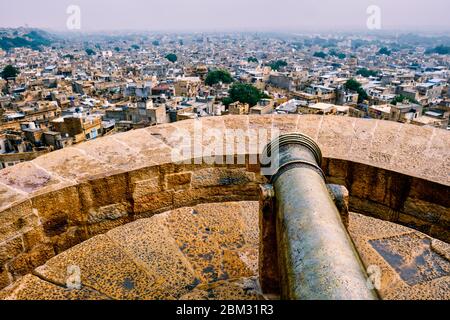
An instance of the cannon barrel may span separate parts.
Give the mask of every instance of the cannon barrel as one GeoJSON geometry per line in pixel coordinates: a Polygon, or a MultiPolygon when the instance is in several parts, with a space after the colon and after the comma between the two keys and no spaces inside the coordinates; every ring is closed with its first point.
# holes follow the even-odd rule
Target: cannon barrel
{"type": "Polygon", "coordinates": [[[262,287],[278,288],[281,299],[296,300],[370,300],[377,299],[377,294],[371,287],[360,258],[342,221],[339,211],[330,195],[325,176],[321,169],[322,155],[320,148],[311,138],[301,134],[288,134],[279,137],[267,145],[262,155],[262,159],[266,159],[261,165],[263,169],[272,168],[270,173],[262,172],[268,178],[273,189],[269,192],[273,205],[269,206],[271,212],[267,212],[267,207],[261,220],[263,225],[261,239],[262,253],[260,259],[260,272],[263,283],[262,287]],[[274,226],[263,226],[269,214],[273,215],[274,226]],[[272,284],[265,278],[274,278],[274,274],[278,279],[279,284],[272,284]],[[275,259],[267,257],[277,251],[275,259]],[[270,241],[270,234],[275,238],[270,241]],[[268,227],[276,230],[267,230],[268,227]]]}

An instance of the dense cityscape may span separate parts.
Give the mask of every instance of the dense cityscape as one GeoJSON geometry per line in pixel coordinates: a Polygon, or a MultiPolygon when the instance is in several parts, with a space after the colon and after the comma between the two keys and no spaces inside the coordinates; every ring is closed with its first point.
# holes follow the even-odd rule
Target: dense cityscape
{"type": "Polygon", "coordinates": [[[445,129],[449,129],[450,101],[450,37],[445,35],[401,33],[361,34],[344,33],[340,34],[248,33],[171,33],[163,34],[139,32],[76,34],[52,33],[36,29],[23,28],[9,29],[0,29],[0,89],[0,168],[4,168],[74,144],[121,132],[189,119],[227,115],[300,114],[336,115],[350,117],[380,119],[445,129]]]}

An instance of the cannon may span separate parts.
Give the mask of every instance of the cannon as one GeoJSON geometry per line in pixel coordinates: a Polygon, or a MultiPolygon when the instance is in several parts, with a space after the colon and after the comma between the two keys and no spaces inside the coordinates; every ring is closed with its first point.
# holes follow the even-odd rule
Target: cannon
{"type": "Polygon", "coordinates": [[[348,192],[345,187],[326,184],[326,177],[321,168],[322,162],[322,154],[320,148],[310,137],[300,134],[286,134],[278,137],[266,146],[260,158],[262,171],[270,183],[261,186],[260,205],[260,282],[263,292],[269,296],[274,295],[286,300],[378,300],[377,292],[371,286],[361,260],[349,235],[346,226],[348,215],[348,192]]]}

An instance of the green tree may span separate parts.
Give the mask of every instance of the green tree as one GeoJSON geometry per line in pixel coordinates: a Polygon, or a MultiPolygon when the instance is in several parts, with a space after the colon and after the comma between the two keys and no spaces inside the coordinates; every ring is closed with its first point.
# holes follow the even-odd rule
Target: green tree
{"type": "Polygon", "coordinates": [[[359,97],[358,98],[358,103],[362,103],[363,101],[368,99],[369,96],[368,95],[364,89],[362,87],[361,83],[354,79],[351,79],[347,81],[344,86],[347,90],[353,91],[358,93],[359,97]]]}
{"type": "Polygon", "coordinates": [[[282,67],[286,67],[288,65],[286,61],[282,60],[277,60],[270,63],[269,64],[272,70],[277,71],[279,71],[282,67]]]}
{"type": "Polygon", "coordinates": [[[250,57],[246,60],[250,63],[258,63],[258,59],[254,57],[250,57]]]}
{"type": "Polygon", "coordinates": [[[409,101],[411,103],[416,104],[420,104],[417,100],[409,97],[404,96],[400,94],[401,95],[397,95],[391,102],[391,104],[396,105],[399,103],[403,103],[405,101],[409,101]]]}
{"type": "Polygon", "coordinates": [[[426,52],[426,54],[432,54],[434,53],[442,55],[449,55],[450,53],[450,47],[448,46],[441,45],[434,48],[428,49],[426,52]]]}
{"type": "Polygon", "coordinates": [[[155,46],[159,46],[160,44],[161,43],[157,40],[155,40],[151,43],[155,46]]]}
{"type": "Polygon", "coordinates": [[[322,59],[326,58],[327,54],[325,52],[319,51],[321,52],[315,52],[313,56],[315,57],[322,58],[322,59]]]}
{"type": "Polygon", "coordinates": [[[165,58],[170,61],[170,62],[175,63],[178,59],[176,54],[171,53],[167,55],[166,56],[165,58]]]}
{"type": "Polygon", "coordinates": [[[356,74],[365,77],[375,76],[374,77],[378,76],[378,72],[373,70],[369,70],[366,68],[362,68],[358,70],[356,74]]]}
{"type": "Polygon", "coordinates": [[[130,47],[135,50],[139,50],[140,48],[140,46],[135,44],[130,47]]]}
{"type": "Polygon", "coordinates": [[[10,78],[16,78],[17,76],[20,72],[17,68],[11,65],[7,65],[0,74],[2,78],[6,80],[10,78]]]}
{"type": "Polygon", "coordinates": [[[220,82],[228,84],[233,82],[233,79],[231,75],[228,71],[221,69],[209,72],[205,81],[206,85],[212,86],[213,85],[220,83],[220,82]]]}
{"type": "Polygon", "coordinates": [[[232,103],[234,102],[232,98],[228,97],[226,97],[222,99],[222,103],[223,105],[228,106],[232,103]]]}
{"type": "Polygon", "coordinates": [[[96,54],[96,52],[92,49],[89,48],[85,50],[87,54],[87,55],[91,56],[96,54]]]}
{"type": "Polygon", "coordinates": [[[378,52],[378,55],[385,55],[389,56],[392,54],[392,50],[391,52],[388,48],[385,47],[382,47],[378,52]]]}
{"type": "Polygon", "coordinates": [[[74,55],[70,54],[67,54],[63,56],[63,58],[73,60],[75,59],[74,55]]]}
{"type": "Polygon", "coordinates": [[[229,91],[229,95],[232,101],[234,102],[238,101],[242,103],[248,103],[252,107],[256,105],[260,100],[267,97],[265,94],[252,85],[250,84],[236,83],[232,85],[229,91]]]}

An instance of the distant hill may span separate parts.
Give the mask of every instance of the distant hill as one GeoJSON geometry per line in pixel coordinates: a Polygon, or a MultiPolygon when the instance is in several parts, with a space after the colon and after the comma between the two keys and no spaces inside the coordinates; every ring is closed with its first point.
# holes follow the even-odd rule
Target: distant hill
{"type": "Polygon", "coordinates": [[[0,48],[4,50],[9,50],[15,48],[25,47],[33,49],[39,49],[40,47],[47,46],[51,45],[53,41],[53,36],[47,32],[39,29],[20,28],[18,29],[0,29],[0,48]]]}

